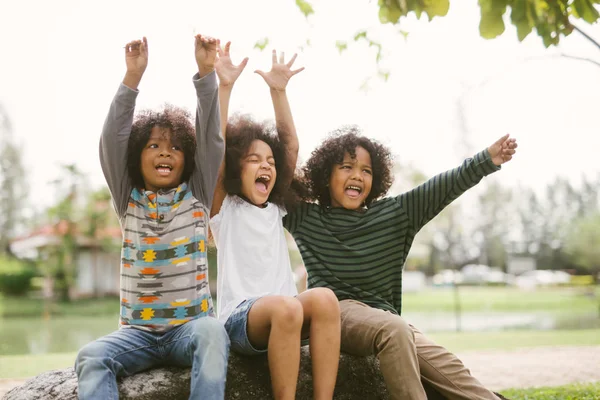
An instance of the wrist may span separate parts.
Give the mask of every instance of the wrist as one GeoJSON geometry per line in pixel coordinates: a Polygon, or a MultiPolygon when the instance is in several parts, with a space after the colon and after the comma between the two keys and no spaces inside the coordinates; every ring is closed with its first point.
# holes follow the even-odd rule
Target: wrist
{"type": "Polygon", "coordinates": [[[124,78],[123,79],[123,84],[128,87],[132,89],[137,89],[138,86],[141,81],[143,74],[143,72],[137,72],[127,71],[124,78]]]}
{"type": "Polygon", "coordinates": [[[270,91],[271,95],[285,95],[286,93],[286,88],[276,88],[270,87],[270,91]]]}
{"type": "Polygon", "coordinates": [[[200,77],[206,76],[215,70],[214,65],[211,66],[207,65],[198,65],[198,70],[200,77]]]}
{"type": "Polygon", "coordinates": [[[219,82],[219,89],[223,90],[227,90],[231,91],[234,85],[235,81],[231,82],[227,82],[225,83],[223,82],[219,82]]]}

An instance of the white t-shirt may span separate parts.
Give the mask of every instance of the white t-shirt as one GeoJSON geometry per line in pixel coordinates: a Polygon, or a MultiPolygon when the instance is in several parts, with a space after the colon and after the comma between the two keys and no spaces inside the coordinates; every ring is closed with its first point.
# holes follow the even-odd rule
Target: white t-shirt
{"type": "Polygon", "coordinates": [[[217,282],[217,315],[220,321],[225,322],[234,309],[243,301],[249,298],[271,294],[293,296],[298,295],[294,281],[282,219],[287,213],[275,204],[270,203],[264,208],[257,207],[236,196],[228,196],[224,200],[219,213],[211,218],[210,225],[217,248],[218,277],[217,282]]]}

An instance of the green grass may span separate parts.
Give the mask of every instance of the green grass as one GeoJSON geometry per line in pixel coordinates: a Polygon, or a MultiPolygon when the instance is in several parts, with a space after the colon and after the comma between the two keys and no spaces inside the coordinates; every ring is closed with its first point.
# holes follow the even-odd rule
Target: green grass
{"type": "MultiPolygon", "coordinates": [[[[555,313],[597,313],[600,308],[600,286],[594,287],[565,287],[545,288],[529,292],[514,288],[498,287],[460,287],[459,292],[462,312],[534,312],[545,311],[555,313]]],[[[0,297],[0,317],[38,317],[48,313],[52,316],[89,316],[91,311],[95,315],[114,315],[118,310],[118,298],[114,297],[107,298],[78,300],[69,303],[57,302],[46,304],[40,299],[5,297],[0,297]]],[[[403,298],[403,312],[453,312],[455,307],[453,290],[449,288],[434,288],[415,293],[404,293],[403,298]]]]}
{"type": "Polygon", "coordinates": [[[535,388],[527,389],[513,389],[501,391],[501,394],[510,399],[521,400],[596,400],[600,399],[600,383],[592,383],[590,384],[574,384],[556,387],[535,388]]]}
{"type": "MultiPolygon", "coordinates": [[[[481,311],[486,312],[519,312],[548,311],[557,313],[575,311],[585,313],[598,312],[600,305],[600,287],[566,287],[544,288],[533,291],[523,291],[516,288],[506,287],[459,287],[459,296],[462,311],[471,312],[481,311]]],[[[453,288],[431,288],[420,292],[403,294],[403,311],[412,312],[453,312],[455,305],[453,288]]]]}
{"type": "MultiPolygon", "coordinates": [[[[454,352],[476,351],[489,349],[512,350],[524,347],[563,345],[600,345],[600,329],[594,330],[558,331],[509,331],[486,333],[439,333],[428,335],[432,340],[454,352]]],[[[0,378],[22,378],[34,376],[48,370],[66,368],[72,366],[77,352],[68,353],[57,353],[30,355],[12,355],[0,356],[0,378]]]]}
{"type": "Polygon", "coordinates": [[[53,353],[49,354],[27,355],[18,355],[0,356],[0,379],[5,378],[26,378],[34,376],[53,369],[61,369],[73,366],[77,353],[53,353]]]}
{"type": "Polygon", "coordinates": [[[429,338],[453,352],[457,352],[498,349],[499,350],[511,350],[526,347],[551,346],[588,345],[600,345],[600,329],[589,329],[585,330],[560,330],[538,331],[523,330],[513,331],[485,332],[466,332],[462,333],[454,332],[435,333],[427,334],[429,338]]]}
{"type": "Polygon", "coordinates": [[[27,317],[38,318],[45,315],[54,316],[88,316],[92,314],[96,316],[109,315],[117,315],[119,310],[119,301],[118,297],[112,297],[93,299],[86,299],[69,302],[55,302],[47,303],[40,299],[35,299],[24,297],[2,297],[0,294],[0,318],[23,317],[27,317]]]}

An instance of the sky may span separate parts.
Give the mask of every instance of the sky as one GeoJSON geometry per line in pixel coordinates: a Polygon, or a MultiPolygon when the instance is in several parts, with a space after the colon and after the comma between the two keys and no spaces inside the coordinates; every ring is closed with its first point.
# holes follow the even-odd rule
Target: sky
{"type": "MultiPolygon", "coordinates": [[[[270,69],[270,49],[284,50],[287,57],[298,51],[295,67],[305,66],[306,70],[291,79],[287,89],[300,140],[300,159],[304,161],[329,132],[345,124],[358,124],[367,135],[389,145],[399,162],[412,165],[430,176],[458,165],[464,158],[488,146],[506,132],[517,138],[519,145],[516,157],[493,177],[508,186],[541,188],[560,174],[578,181],[582,174],[600,174],[597,152],[600,145],[600,66],[559,56],[563,54],[600,60],[600,50],[576,33],[562,39],[560,47],[547,49],[534,33],[520,44],[513,26],[507,23],[506,33],[498,39],[486,40],[478,36],[479,10],[476,0],[452,1],[448,16],[430,21],[413,17],[402,20],[400,28],[378,23],[376,1],[340,0],[312,0],[315,14],[306,19],[291,0],[237,1],[177,1],[131,0],[92,2],[69,0],[32,0],[16,1],[0,0],[0,102],[8,111],[13,127],[12,137],[19,143],[28,175],[29,203],[41,208],[58,200],[51,182],[60,175],[60,164],[76,164],[85,174],[90,189],[105,185],[98,158],[98,140],[107,109],[125,72],[123,44],[146,35],[149,42],[149,64],[139,89],[137,108],[156,108],[167,102],[194,110],[195,98],[191,78],[194,73],[193,34],[201,33],[232,41],[232,59],[237,62],[247,55],[251,60],[234,89],[230,109],[264,119],[274,117],[267,84],[253,70],[270,69]],[[365,29],[385,47],[379,67],[390,72],[388,81],[378,80],[374,49],[351,40],[355,33],[365,29]],[[340,55],[334,43],[347,39],[350,48],[340,55]],[[253,44],[267,36],[269,44],[262,53],[253,44]],[[398,28],[410,33],[406,39],[398,33],[398,28]]],[[[579,24],[589,34],[600,41],[600,25],[579,24]]]]}

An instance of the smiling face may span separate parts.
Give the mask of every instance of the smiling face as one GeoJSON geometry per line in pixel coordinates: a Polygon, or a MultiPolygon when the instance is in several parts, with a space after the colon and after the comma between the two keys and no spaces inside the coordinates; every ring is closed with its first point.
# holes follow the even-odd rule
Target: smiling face
{"type": "Polygon", "coordinates": [[[276,180],[277,174],[275,166],[275,159],[271,148],[268,144],[261,140],[254,140],[248,150],[244,158],[240,161],[241,169],[240,178],[241,176],[241,192],[244,197],[254,205],[260,206],[267,202],[276,180]]]}
{"type": "Polygon", "coordinates": [[[348,152],[345,153],[342,163],[333,165],[329,181],[329,190],[331,201],[331,207],[336,208],[341,207],[352,210],[357,210],[362,208],[371,190],[373,177],[370,153],[362,147],[358,146],[355,151],[357,157],[353,158],[348,152]]]}
{"type": "Polygon", "coordinates": [[[181,182],[184,166],[185,157],[181,146],[177,143],[172,142],[172,134],[171,130],[156,126],[152,128],[150,137],[143,149],[141,155],[140,166],[145,187],[146,190],[156,192],[160,189],[170,189],[178,186],[181,182]]]}

